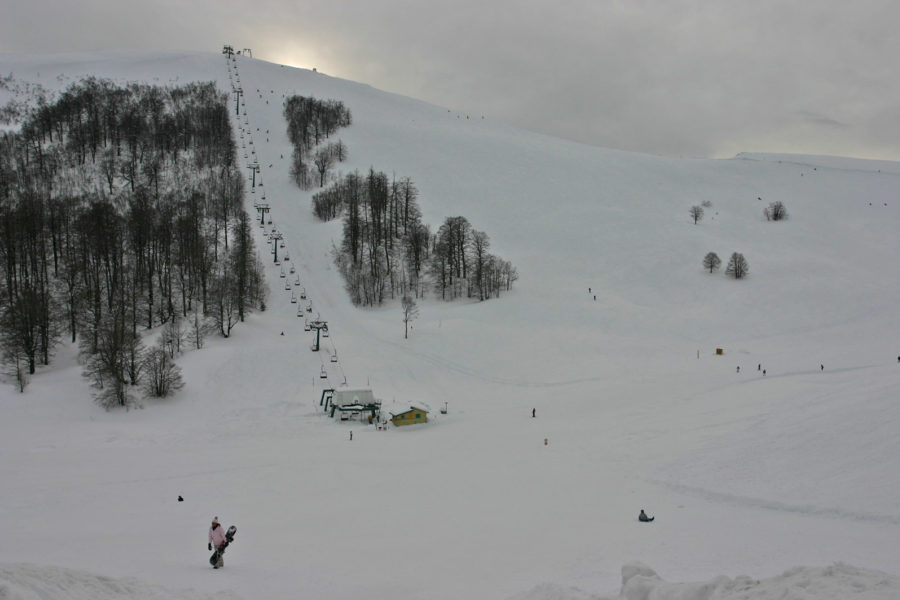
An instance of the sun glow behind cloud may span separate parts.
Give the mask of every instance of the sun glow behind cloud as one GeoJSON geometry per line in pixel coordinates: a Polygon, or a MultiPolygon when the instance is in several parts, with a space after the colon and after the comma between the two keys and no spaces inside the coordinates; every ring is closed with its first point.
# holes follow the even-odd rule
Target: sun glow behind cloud
{"type": "Polygon", "coordinates": [[[261,47],[258,53],[255,50],[254,57],[295,68],[323,70],[324,65],[320,53],[313,49],[294,42],[278,42],[278,43],[261,47]]]}

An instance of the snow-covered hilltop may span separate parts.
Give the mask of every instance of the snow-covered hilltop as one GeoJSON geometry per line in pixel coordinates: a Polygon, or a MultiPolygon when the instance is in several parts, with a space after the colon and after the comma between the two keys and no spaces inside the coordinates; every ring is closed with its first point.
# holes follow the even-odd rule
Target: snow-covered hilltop
{"type": "Polygon", "coordinates": [[[605,598],[678,600],[797,597],[878,599],[899,597],[900,471],[900,380],[897,258],[900,254],[900,168],[897,163],[756,154],[725,160],[672,159],[590,147],[516,130],[475,114],[463,114],[317,73],[238,56],[231,71],[224,56],[212,53],[99,53],[57,56],[0,56],[0,75],[19,83],[0,89],[2,106],[29,82],[55,91],[87,75],[165,85],[211,80],[229,92],[238,73],[247,110],[232,125],[253,139],[263,187],[246,196],[249,212],[264,190],[273,224],[255,230],[270,289],[267,309],[235,327],[230,336],[179,356],[186,385],[173,399],[144,402],[144,410],[105,412],[93,403],[72,346],[64,346],[21,395],[8,382],[0,385],[0,598],[202,598],[223,592],[240,598],[605,598]],[[322,224],[311,214],[310,195],[292,184],[282,101],[293,94],[340,100],[353,112],[353,124],[338,133],[349,154],[332,176],[372,169],[415,180],[424,221],[434,229],[448,216],[462,215],[490,235],[491,249],[516,264],[520,278],[512,292],[485,302],[422,300],[406,340],[399,299],[364,311],[352,306],[330,256],[342,237],[340,220],[322,224]],[[362,421],[331,420],[320,407],[323,390],[343,385],[371,388],[393,414],[414,405],[431,410],[428,425],[380,430],[362,421]],[[330,334],[316,354],[298,310],[263,237],[276,226],[305,292],[330,334]],[[241,530],[222,571],[206,564],[206,527],[215,513],[241,530]],[[735,251],[748,259],[750,275],[737,281],[722,272],[735,251]],[[763,212],[773,201],[785,204],[789,219],[769,222],[763,212]],[[710,251],[722,258],[722,268],[709,274],[701,263],[710,251]],[[651,525],[636,522],[640,508],[657,517],[651,525]],[[693,224],[690,207],[703,206],[703,218],[693,224]]]}

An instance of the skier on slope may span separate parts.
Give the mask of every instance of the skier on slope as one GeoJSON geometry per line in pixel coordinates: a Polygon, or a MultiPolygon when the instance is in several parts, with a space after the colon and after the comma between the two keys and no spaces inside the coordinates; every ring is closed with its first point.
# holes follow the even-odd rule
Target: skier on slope
{"type": "Polygon", "coordinates": [[[651,522],[656,518],[654,517],[650,517],[645,513],[644,509],[641,509],[640,512],[638,519],[642,522],[651,522]]]}
{"type": "Polygon", "coordinates": [[[226,538],[224,528],[220,525],[218,517],[214,515],[208,535],[208,550],[212,551],[214,546],[216,549],[218,558],[216,562],[212,567],[217,569],[224,566],[223,553],[224,547],[226,544],[226,538]]]}

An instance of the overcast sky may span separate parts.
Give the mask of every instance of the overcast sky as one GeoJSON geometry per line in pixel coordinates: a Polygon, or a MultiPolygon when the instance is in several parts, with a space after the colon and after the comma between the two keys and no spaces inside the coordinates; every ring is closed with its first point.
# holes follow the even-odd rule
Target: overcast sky
{"type": "Polygon", "coordinates": [[[896,0],[413,0],[216,0],[0,0],[0,52],[33,53],[110,49],[190,49],[220,51],[223,44],[252,49],[254,57],[309,68],[448,107],[544,133],[608,147],[677,156],[731,156],[740,151],[818,153],[900,160],[900,1],[896,0]]]}

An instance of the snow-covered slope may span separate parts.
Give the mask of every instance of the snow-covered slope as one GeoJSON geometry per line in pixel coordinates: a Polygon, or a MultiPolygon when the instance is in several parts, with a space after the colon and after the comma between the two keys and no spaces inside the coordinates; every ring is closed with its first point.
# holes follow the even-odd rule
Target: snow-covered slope
{"type": "MultiPolygon", "coordinates": [[[[689,591],[649,583],[652,598],[780,597],[794,583],[770,584],[771,596],[732,591],[703,596],[723,576],[771,581],[793,566],[845,563],[900,574],[900,473],[897,275],[900,169],[896,163],[754,154],[723,161],[671,159],[589,147],[536,135],[324,75],[239,57],[237,65],[271,214],[315,307],[332,332],[317,355],[274,265],[269,267],[270,309],[235,329],[232,337],[180,358],[188,383],[176,398],[129,413],[106,413],[93,406],[71,349],[61,348],[56,364],[36,377],[24,395],[0,387],[0,522],[4,523],[0,562],[54,565],[180,589],[232,592],[244,598],[506,598],[590,598],[619,588],[621,566],[635,559],[652,566],[668,581],[712,581],[689,591]],[[337,134],[350,149],[346,170],[374,168],[414,179],[426,222],[436,228],[446,216],[462,215],[491,236],[492,250],[517,266],[520,278],[511,294],[483,303],[423,301],[409,340],[404,340],[399,303],[362,311],[351,306],[328,256],[341,224],[316,222],[306,194],[291,185],[281,101],[291,93],[343,100],[355,122],[337,134]],[[319,411],[320,390],[343,383],[372,387],[390,411],[425,402],[434,410],[432,424],[388,431],[330,420],[319,411]],[[240,529],[222,572],[206,568],[205,527],[214,513],[240,529]],[[703,272],[700,261],[708,251],[745,254],[751,270],[741,282],[703,272]],[[766,222],[762,209],[778,199],[788,206],[788,222],[766,222]],[[691,223],[687,209],[708,199],[712,204],[698,225],[691,223]],[[640,507],[658,517],[651,526],[634,520],[640,507]]],[[[0,56],[0,72],[56,88],[87,74],[168,84],[210,78],[231,89],[224,56],[162,53],[36,57],[0,56]]],[[[895,577],[865,574],[863,587],[893,594],[900,595],[895,577]]],[[[840,567],[795,572],[822,587],[840,567]]]]}

